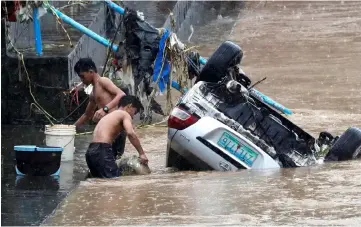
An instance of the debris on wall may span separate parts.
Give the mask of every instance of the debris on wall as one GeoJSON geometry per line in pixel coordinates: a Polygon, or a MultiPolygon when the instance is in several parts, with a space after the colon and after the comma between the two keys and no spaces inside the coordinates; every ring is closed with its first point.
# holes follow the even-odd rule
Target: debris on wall
{"type": "MultiPolygon", "coordinates": [[[[193,51],[187,50],[185,45],[177,38],[176,34],[164,28],[160,29],[154,27],[144,20],[144,18],[139,16],[141,13],[129,8],[125,8],[125,13],[120,22],[121,30],[121,38],[119,44],[119,51],[113,55],[113,57],[107,65],[108,77],[119,87],[127,93],[138,96],[141,100],[145,108],[145,112],[140,113],[144,123],[150,123],[152,120],[152,112],[165,115],[161,105],[154,100],[155,95],[163,95],[167,88],[169,92],[170,83],[173,79],[183,88],[189,86],[189,81],[199,74],[198,70],[200,66],[199,59],[199,54],[193,51]]],[[[167,114],[171,106],[170,97],[167,91],[167,114]]]]}
{"type": "Polygon", "coordinates": [[[19,21],[21,23],[29,22],[33,20],[33,8],[39,8],[39,17],[40,17],[46,14],[46,10],[43,6],[43,1],[31,1],[25,0],[27,1],[20,1],[20,6],[18,10],[16,11],[16,15],[17,21],[19,21]]]}

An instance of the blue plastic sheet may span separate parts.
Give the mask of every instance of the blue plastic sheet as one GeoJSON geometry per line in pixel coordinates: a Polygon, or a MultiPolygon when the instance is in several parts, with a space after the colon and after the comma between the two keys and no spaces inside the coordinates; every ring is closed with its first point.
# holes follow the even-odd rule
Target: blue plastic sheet
{"type": "Polygon", "coordinates": [[[167,83],[169,79],[170,69],[171,71],[171,66],[169,60],[166,56],[164,56],[163,57],[166,43],[166,41],[170,35],[170,33],[166,28],[159,42],[159,48],[156,59],[154,65],[153,75],[153,79],[154,83],[157,80],[159,73],[161,78],[160,79],[158,83],[159,88],[160,92],[164,92],[167,83]]]}

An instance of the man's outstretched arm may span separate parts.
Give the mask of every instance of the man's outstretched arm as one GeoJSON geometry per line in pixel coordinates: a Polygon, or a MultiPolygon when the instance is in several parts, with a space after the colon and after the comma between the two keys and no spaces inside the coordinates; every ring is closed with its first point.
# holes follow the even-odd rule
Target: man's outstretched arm
{"type": "Polygon", "coordinates": [[[134,130],[131,117],[127,114],[126,114],[124,118],[123,123],[124,130],[125,130],[129,140],[134,147],[135,147],[139,154],[140,160],[141,158],[142,163],[147,164],[148,162],[148,160],[143,149],[137,136],[134,130]]]}

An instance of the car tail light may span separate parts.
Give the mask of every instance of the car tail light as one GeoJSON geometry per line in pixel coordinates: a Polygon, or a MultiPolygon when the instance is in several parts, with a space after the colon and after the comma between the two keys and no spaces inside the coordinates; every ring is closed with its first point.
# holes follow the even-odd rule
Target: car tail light
{"type": "Polygon", "coordinates": [[[178,107],[175,107],[171,113],[168,120],[168,127],[171,128],[182,130],[192,125],[198,121],[200,119],[199,118],[178,107]]]}

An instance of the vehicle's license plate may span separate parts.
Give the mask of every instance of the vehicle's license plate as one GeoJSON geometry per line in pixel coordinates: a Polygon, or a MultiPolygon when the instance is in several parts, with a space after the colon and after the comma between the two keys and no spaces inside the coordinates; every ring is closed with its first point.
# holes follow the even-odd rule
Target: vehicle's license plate
{"type": "Polygon", "coordinates": [[[225,149],[226,150],[251,167],[256,160],[258,156],[258,154],[246,145],[243,144],[227,132],[224,132],[221,137],[218,141],[218,145],[225,149]]]}

